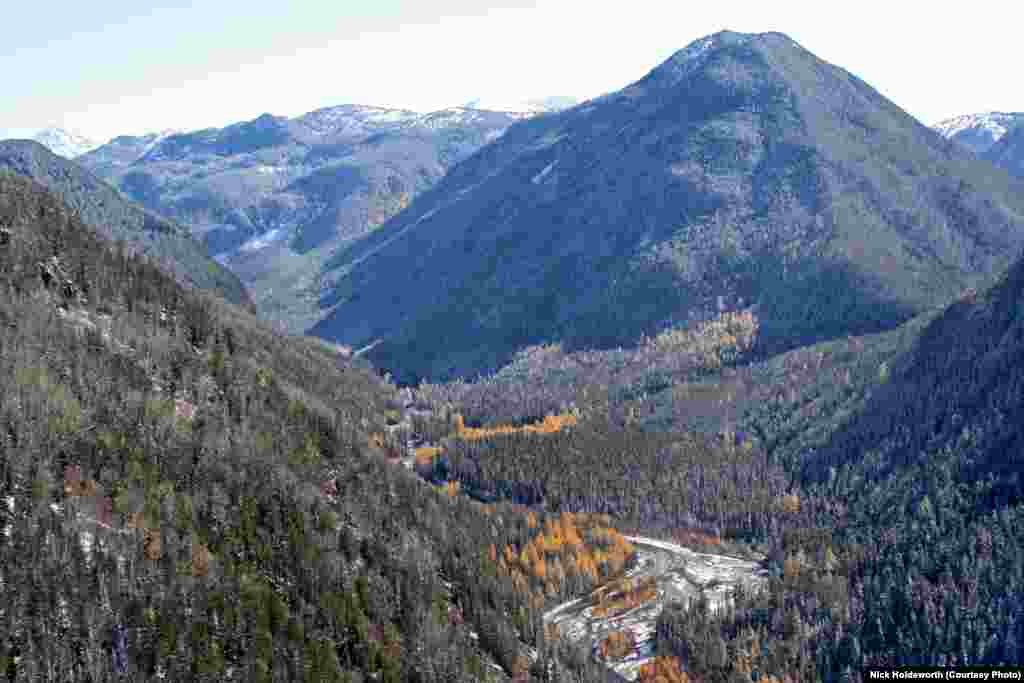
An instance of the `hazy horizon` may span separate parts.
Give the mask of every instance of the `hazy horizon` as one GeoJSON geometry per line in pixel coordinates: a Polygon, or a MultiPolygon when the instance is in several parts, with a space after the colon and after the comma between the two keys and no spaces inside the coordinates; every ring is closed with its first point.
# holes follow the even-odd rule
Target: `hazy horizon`
{"type": "Polygon", "coordinates": [[[926,124],[969,112],[1024,110],[1024,93],[1013,87],[1014,25],[972,12],[961,15],[926,13],[894,3],[865,2],[847,11],[800,3],[736,3],[725,6],[674,7],[642,0],[630,4],[630,12],[570,0],[502,1],[437,0],[429,5],[393,0],[310,6],[230,0],[194,8],[183,2],[107,0],[95,6],[66,6],[58,16],[35,3],[9,8],[8,25],[17,26],[0,57],[7,94],[0,106],[0,138],[27,136],[44,127],[62,127],[98,140],[171,128],[193,130],[251,119],[263,113],[293,116],[325,106],[354,103],[431,111],[475,99],[517,101],[549,96],[570,96],[582,101],[628,85],[693,40],[726,28],[744,32],[782,31],[823,59],[850,70],[926,124]]]}

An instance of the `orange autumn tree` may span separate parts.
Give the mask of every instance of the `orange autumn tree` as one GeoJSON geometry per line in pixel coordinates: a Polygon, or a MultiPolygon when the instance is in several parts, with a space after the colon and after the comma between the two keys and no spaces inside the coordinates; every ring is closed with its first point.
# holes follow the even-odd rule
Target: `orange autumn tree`
{"type": "Polygon", "coordinates": [[[636,646],[636,640],[635,635],[632,631],[628,630],[616,630],[609,633],[605,638],[601,639],[598,645],[598,651],[601,657],[607,659],[621,659],[626,657],[633,651],[636,646]]]}
{"type": "Polygon", "coordinates": [[[456,436],[465,440],[477,440],[484,439],[497,434],[530,433],[544,434],[557,432],[566,427],[572,426],[577,423],[577,417],[572,413],[557,415],[547,415],[539,423],[515,427],[508,425],[500,425],[488,428],[480,428],[466,427],[461,414],[455,414],[453,418],[453,424],[456,436]]]}
{"type": "Polygon", "coordinates": [[[593,615],[598,616],[605,616],[611,614],[619,614],[634,608],[657,597],[657,579],[651,575],[643,579],[639,584],[634,586],[632,581],[628,578],[612,584],[609,590],[603,594],[600,603],[593,608],[593,615]]]}
{"type": "Polygon", "coordinates": [[[658,656],[640,666],[638,683],[689,683],[690,679],[687,673],[681,669],[679,661],[676,657],[668,656],[658,656]]]}
{"type": "MultiPolygon", "coordinates": [[[[616,530],[601,525],[611,521],[605,516],[576,513],[564,513],[546,516],[541,522],[535,512],[529,511],[526,515],[526,527],[538,531],[522,545],[511,543],[495,548],[493,555],[498,561],[498,572],[513,579],[516,590],[521,593],[531,590],[537,590],[550,596],[556,595],[568,586],[578,590],[590,589],[602,579],[613,577],[622,571],[633,548],[616,530]]],[[[491,556],[489,547],[486,553],[491,556]]]]}

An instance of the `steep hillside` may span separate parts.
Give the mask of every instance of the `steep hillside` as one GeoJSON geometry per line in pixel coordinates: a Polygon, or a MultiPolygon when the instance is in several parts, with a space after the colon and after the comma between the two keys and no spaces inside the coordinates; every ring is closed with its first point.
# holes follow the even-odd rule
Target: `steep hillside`
{"type": "Polygon", "coordinates": [[[180,281],[216,292],[233,303],[250,303],[249,296],[237,277],[211,259],[186,229],[134,203],[92,173],[73,162],[54,154],[37,142],[10,140],[0,142],[0,168],[33,180],[56,193],[82,220],[109,239],[124,240],[130,249],[155,260],[177,276],[180,281]]]}
{"type": "Polygon", "coordinates": [[[140,138],[117,138],[79,160],[145,206],[187,224],[206,243],[210,254],[237,273],[252,292],[261,314],[299,332],[320,318],[317,305],[322,279],[332,277],[325,265],[338,248],[382,224],[440,178],[449,167],[499,135],[510,124],[526,115],[457,108],[427,114],[359,105],[345,105],[320,109],[292,119],[267,115],[223,128],[140,138]]]}
{"type": "Polygon", "coordinates": [[[342,253],[335,264],[344,275],[322,298],[334,311],[310,331],[355,346],[377,342],[368,356],[404,381],[472,375],[501,366],[517,349],[546,340],[565,342],[567,348],[616,346],[729,309],[752,308],[758,320],[758,349],[769,353],[828,338],[887,329],[994,276],[1024,244],[1024,191],[1011,178],[943,139],[851,74],[819,60],[783,35],[723,33],[694,42],[630,87],[565,111],[517,123],[501,138],[454,168],[438,185],[382,228],[342,253]]]}
{"type": "Polygon", "coordinates": [[[943,136],[969,149],[979,156],[983,156],[1012,128],[1019,123],[1024,122],[1024,113],[987,112],[983,113],[963,115],[942,121],[931,127],[943,136]]]}
{"type": "Polygon", "coordinates": [[[1005,135],[984,154],[985,158],[1008,171],[1015,176],[1024,178],[1024,116],[1022,121],[1005,135]]]}
{"type": "Polygon", "coordinates": [[[912,348],[887,370],[887,380],[878,387],[864,411],[834,436],[829,447],[816,454],[807,465],[808,476],[827,480],[833,467],[841,472],[851,468],[872,483],[919,472],[941,470],[967,486],[982,484],[970,497],[983,508],[999,508],[1021,502],[1023,465],[1021,444],[1024,433],[1024,394],[1020,390],[1024,377],[1024,260],[1018,261],[992,289],[980,294],[971,292],[952,305],[921,331],[912,348]],[[871,458],[863,457],[871,449],[871,458]]]}
{"type": "Polygon", "coordinates": [[[377,443],[394,390],[367,368],[351,365],[316,339],[281,336],[240,309],[198,290],[183,288],[147,261],[112,248],[43,187],[18,176],[0,172],[0,545],[0,671],[11,681],[385,681],[500,681],[529,665],[519,639],[537,635],[527,615],[528,604],[486,559],[486,544],[522,544],[529,531],[521,514],[439,493],[385,461],[377,443]]]}
{"type": "Polygon", "coordinates": [[[1020,260],[988,292],[967,294],[924,327],[909,350],[884,367],[868,400],[824,445],[805,452],[802,479],[813,489],[846,502],[849,510],[839,525],[844,541],[863,548],[863,556],[854,569],[852,592],[864,596],[851,605],[852,626],[836,645],[831,669],[896,663],[975,664],[1021,661],[1024,636],[1018,616],[1024,605],[1024,448],[1024,260],[1020,260]]]}

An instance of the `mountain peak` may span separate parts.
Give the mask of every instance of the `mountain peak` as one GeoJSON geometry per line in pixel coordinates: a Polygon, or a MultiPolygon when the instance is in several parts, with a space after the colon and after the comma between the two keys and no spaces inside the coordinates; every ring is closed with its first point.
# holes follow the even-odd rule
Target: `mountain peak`
{"type": "Polygon", "coordinates": [[[727,30],[723,30],[695,40],[676,52],[666,61],[678,64],[688,63],[715,49],[729,47],[746,45],[751,43],[762,44],[775,44],[782,43],[790,45],[797,45],[794,41],[786,35],[778,32],[744,33],[727,30]]]}
{"type": "MultiPolygon", "coordinates": [[[[775,32],[757,33],[746,33],[725,30],[696,39],[676,52],[656,67],[643,79],[634,85],[657,85],[670,88],[675,87],[683,79],[708,66],[712,59],[726,51],[740,47],[747,46],[760,52],[772,51],[781,47],[790,48],[800,48],[797,43],[784,34],[775,32]]],[[[638,93],[627,88],[625,92],[632,95],[638,93]]]]}
{"type": "Polygon", "coordinates": [[[525,346],[556,340],[571,349],[627,347],[643,336],[706,319],[724,307],[755,308],[759,321],[758,352],[769,353],[820,340],[887,329],[997,272],[1024,244],[1023,204],[1009,177],[954,149],[856,76],[818,58],[782,34],[721,32],[695,41],[634,84],[567,111],[525,121],[450,171],[444,181],[343,256],[345,273],[321,301],[333,310],[310,331],[353,346],[383,339],[367,356],[407,382],[471,376],[493,370],[525,346]],[[444,281],[429,283],[422,273],[444,271],[444,281]],[[922,197],[920,205],[907,206],[906,196],[922,197]],[[935,233],[919,230],[921,225],[943,226],[935,233]]]}
{"type": "Polygon", "coordinates": [[[932,128],[946,138],[972,149],[976,154],[983,154],[1004,137],[1008,131],[1018,124],[1024,123],[1024,112],[1007,112],[990,111],[963,115],[947,119],[933,125],[932,128]]]}
{"type": "Polygon", "coordinates": [[[70,159],[77,157],[99,147],[102,143],[96,141],[76,131],[58,127],[49,127],[39,131],[31,138],[46,147],[55,154],[70,159]]]}

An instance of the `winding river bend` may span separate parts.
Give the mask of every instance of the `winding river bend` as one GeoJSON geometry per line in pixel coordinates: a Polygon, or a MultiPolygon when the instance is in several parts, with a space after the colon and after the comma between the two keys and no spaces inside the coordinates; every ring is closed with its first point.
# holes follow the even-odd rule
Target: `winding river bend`
{"type": "Polygon", "coordinates": [[[656,597],[624,611],[612,611],[605,615],[595,614],[602,588],[588,596],[564,603],[546,612],[543,617],[545,624],[556,624],[562,637],[574,642],[588,642],[595,652],[599,642],[613,631],[632,631],[637,645],[625,658],[607,661],[609,668],[627,681],[637,680],[640,666],[654,656],[656,620],[665,605],[673,602],[690,603],[704,597],[713,611],[728,604],[738,585],[750,590],[764,583],[767,573],[756,562],[720,555],[699,553],[673,543],[638,536],[625,536],[636,547],[639,563],[627,574],[635,584],[647,579],[656,581],[656,597]]]}

